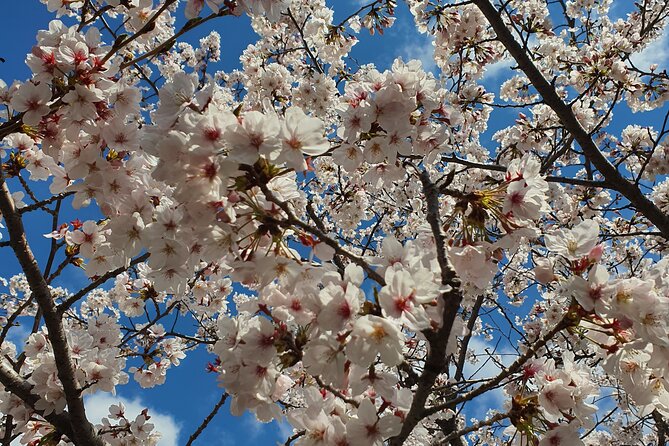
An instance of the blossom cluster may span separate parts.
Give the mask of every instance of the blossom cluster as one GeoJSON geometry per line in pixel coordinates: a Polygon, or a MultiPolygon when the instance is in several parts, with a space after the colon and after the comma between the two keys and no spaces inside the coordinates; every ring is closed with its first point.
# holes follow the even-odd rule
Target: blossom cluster
{"type": "Polygon", "coordinates": [[[235,416],[250,412],[261,422],[287,419],[294,430],[288,444],[308,446],[447,444],[456,437],[488,444],[579,445],[649,443],[665,435],[669,404],[669,262],[663,258],[669,229],[668,131],[642,123],[615,128],[613,108],[623,101],[632,111],[658,111],[669,97],[669,77],[655,67],[635,66],[634,56],[658,37],[667,15],[660,0],[646,0],[625,18],[613,19],[609,1],[568,1],[557,17],[546,1],[511,1],[492,19],[487,1],[451,2],[407,1],[418,30],[432,37],[436,75],[419,61],[396,58],[389,67],[352,64],[350,55],[364,28],[371,34],[387,33],[396,20],[396,1],[378,0],[360,6],[342,21],[325,0],[98,0],[76,1],[42,0],[56,16],[27,57],[31,79],[0,84],[0,102],[8,110],[1,123],[0,208],[8,237],[0,246],[17,257],[24,272],[2,283],[8,292],[0,294],[0,436],[31,444],[86,444],[86,435],[108,445],[155,444],[160,440],[148,411],[129,415],[119,402],[99,424],[77,426],[73,417],[84,417],[85,394],[114,393],[132,378],[144,389],[163,385],[194,349],[205,349],[212,357],[206,369],[217,377],[235,416]],[[226,38],[215,31],[194,42],[179,38],[209,20],[233,20],[246,13],[258,38],[241,53],[239,70],[217,71],[226,38]],[[45,236],[50,249],[46,266],[35,261],[22,219],[31,212],[44,212],[53,223],[45,236]],[[55,286],[59,276],[79,268],[91,283],[76,292],[55,286]],[[512,73],[494,92],[484,76],[513,57],[512,73]],[[501,400],[488,414],[471,408],[491,393],[501,400]],[[26,339],[11,338],[18,325],[28,327],[26,339]],[[501,26],[517,33],[523,45],[503,35],[501,26]],[[515,110],[508,125],[501,125],[507,109],[515,110]]]}

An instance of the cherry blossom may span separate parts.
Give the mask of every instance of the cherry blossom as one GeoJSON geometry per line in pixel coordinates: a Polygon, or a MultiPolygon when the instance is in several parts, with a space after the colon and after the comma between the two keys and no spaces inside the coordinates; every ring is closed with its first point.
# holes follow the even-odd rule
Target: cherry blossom
{"type": "Polygon", "coordinates": [[[17,91],[12,95],[11,102],[12,108],[19,112],[24,112],[23,121],[28,125],[36,125],[40,123],[41,118],[49,113],[50,109],[48,104],[51,99],[51,90],[48,84],[42,82],[35,84],[31,82],[27,82],[19,87],[17,91]]]}
{"type": "MultiPolygon", "coordinates": [[[[292,431],[285,444],[326,446],[459,444],[578,445],[657,444],[666,436],[669,413],[669,262],[664,257],[669,236],[669,139],[663,124],[669,89],[666,66],[645,63],[667,24],[667,2],[648,0],[629,5],[621,14],[617,2],[569,1],[556,7],[534,0],[446,2],[374,0],[357,5],[319,0],[130,0],[82,1],[41,0],[55,18],[38,35],[27,58],[28,78],[0,80],[0,236],[9,276],[0,283],[0,438],[24,444],[156,445],[161,435],[152,410],[130,410],[114,399],[105,418],[92,421],[88,394],[115,395],[132,380],[144,389],[160,387],[184,371],[206,370],[221,396],[203,426],[224,406],[235,416],[249,414],[260,422],[288,422],[292,431]],[[399,57],[391,33],[409,45],[430,41],[419,61],[399,57]],[[238,55],[227,42],[248,37],[238,55]],[[385,50],[368,64],[374,46],[385,50]],[[249,25],[254,33],[236,32],[249,25]]],[[[192,438],[202,442],[209,431],[193,426],[192,438]]]]}

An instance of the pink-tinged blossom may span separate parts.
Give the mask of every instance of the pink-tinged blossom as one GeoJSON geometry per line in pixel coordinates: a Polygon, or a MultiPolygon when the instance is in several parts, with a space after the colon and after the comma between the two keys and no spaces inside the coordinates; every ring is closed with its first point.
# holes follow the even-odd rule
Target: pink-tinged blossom
{"type": "Polygon", "coordinates": [[[143,221],[140,217],[139,213],[136,212],[131,215],[121,215],[111,219],[107,227],[111,232],[106,236],[107,240],[113,248],[124,252],[125,256],[131,258],[138,254],[145,244],[143,233],[145,226],[143,221]]]}
{"type": "Polygon", "coordinates": [[[329,331],[338,331],[345,327],[348,323],[353,321],[360,309],[361,305],[364,300],[364,296],[360,290],[354,286],[348,286],[345,290],[338,286],[330,285],[321,292],[319,297],[326,303],[318,315],[318,326],[329,331]]]}
{"type": "Polygon", "coordinates": [[[537,446],[584,446],[584,444],[580,437],[579,431],[575,426],[562,424],[546,432],[539,442],[537,446]]]}
{"type": "Polygon", "coordinates": [[[20,86],[18,90],[13,95],[11,101],[11,106],[15,111],[24,113],[22,120],[26,125],[35,126],[39,124],[42,117],[48,114],[50,110],[48,104],[51,99],[51,89],[45,81],[38,84],[34,84],[30,81],[20,86]]]}
{"type": "Polygon", "coordinates": [[[201,11],[204,6],[204,0],[188,0],[186,4],[185,11],[185,17],[188,19],[193,19],[199,16],[201,11]]]}
{"type": "Polygon", "coordinates": [[[377,354],[380,355],[381,361],[388,366],[394,366],[402,362],[404,358],[402,351],[404,338],[398,326],[380,317],[371,315],[367,315],[360,318],[355,322],[351,334],[351,338],[346,347],[346,353],[351,361],[362,366],[367,366],[371,364],[376,360],[377,354]]]}
{"type": "Polygon", "coordinates": [[[64,71],[70,71],[84,68],[89,59],[89,48],[85,42],[81,41],[68,40],[66,43],[59,46],[59,56],[58,58],[61,63],[61,68],[64,71]]]}
{"type": "Polygon", "coordinates": [[[100,102],[103,98],[102,91],[96,88],[91,88],[77,84],[73,89],[63,96],[63,102],[68,104],[67,113],[67,117],[75,121],[79,121],[87,119],[94,120],[97,116],[96,102],[100,102]]]}
{"type": "Polygon", "coordinates": [[[398,434],[401,428],[401,423],[398,417],[388,415],[378,418],[374,404],[368,399],[364,399],[358,408],[357,417],[351,419],[347,425],[348,438],[351,444],[358,445],[381,446],[384,440],[398,434]]]}
{"type": "Polygon", "coordinates": [[[225,147],[225,137],[227,129],[231,126],[237,124],[237,119],[231,112],[217,110],[211,105],[207,112],[201,115],[191,114],[186,115],[185,121],[193,133],[191,140],[192,144],[199,147],[193,147],[193,150],[204,155],[212,155],[216,154],[225,147]]]}
{"type": "Polygon", "coordinates": [[[604,315],[608,306],[611,295],[611,288],[608,283],[609,275],[605,267],[601,265],[595,265],[589,270],[587,280],[576,275],[570,285],[576,299],[583,308],[588,311],[594,311],[599,315],[604,315]]]}
{"type": "Polygon", "coordinates": [[[307,116],[301,108],[293,106],[287,109],[282,123],[280,135],[282,146],[281,152],[277,159],[277,162],[285,162],[287,166],[296,170],[306,170],[306,165],[303,155],[312,156],[321,155],[329,149],[330,145],[327,139],[324,135],[324,124],[320,119],[307,116]]]}
{"type": "Polygon", "coordinates": [[[352,142],[363,132],[368,132],[373,121],[373,116],[371,115],[369,107],[357,106],[358,107],[344,106],[339,109],[339,113],[342,120],[342,125],[337,130],[337,135],[344,139],[352,142]]]}
{"type": "Polygon", "coordinates": [[[133,152],[139,149],[139,136],[136,124],[126,124],[123,118],[116,118],[110,122],[103,128],[102,135],[108,147],[118,152],[128,151],[133,152]]]}
{"type": "Polygon", "coordinates": [[[288,0],[242,0],[240,3],[241,7],[245,9],[249,14],[258,15],[265,15],[269,21],[276,21],[280,18],[280,14],[286,11],[290,3],[288,0]]]}
{"type": "Polygon", "coordinates": [[[2,144],[5,148],[10,149],[16,149],[22,152],[35,148],[35,140],[29,136],[23,133],[13,133],[3,139],[2,144]]]}
{"type": "Polygon", "coordinates": [[[279,154],[281,149],[281,143],[279,138],[280,126],[279,120],[277,116],[273,114],[265,115],[257,111],[251,111],[244,114],[241,118],[239,124],[231,126],[226,137],[227,144],[229,148],[229,155],[230,159],[238,163],[251,165],[257,161],[260,155],[263,155],[273,162],[279,154]]]}
{"type": "Polygon", "coordinates": [[[36,150],[29,149],[24,152],[24,156],[28,162],[27,169],[30,173],[30,180],[46,180],[51,174],[51,168],[56,166],[53,159],[42,151],[38,149],[36,150]]]}
{"type": "Polygon", "coordinates": [[[572,387],[560,379],[551,381],[544,385],[541,389],[538,396],[538,401],[541,407],[549,418],[554,421],[560,418],[563,412],[568,414],[574,406],[574,401],[572,397],[572,387]]]}
{"type": "Polygon", "coordinates": [[[252,358],[255,363],[263,366],[269,364],[273,358],[277,353],[275,346],[276,337],[275,328],[271,322],[264,318],[255,318],[250,321],[249,327],[246,330],[245,339],[245,343],[239,346],[244,357],[248,358],[252,358]]]}
{"type": "Polygon", "coordinates": [[[104,238],[101,234],[95,221],[88,220],[83,224],[81,228],[74,231],[69,235],[68,241],[79,246],[79,251],[84,257],[91,258],[94,254],[98,247],[104,240],[104,238]]]}
{"type": "Polygon", "coordinates": [[[536,281],[545,285],[555,280],[556,278],[554,271],[554,264],[550,259],[546,258],[536,258],[535,261],[534,273],[536,281]]]}
{"type": "Polygon", "coordinates": [[[310,341],[305,349],[302,361],[305,368],[309,373],[315,376],[321,375],[325,382],[340,387],[345,386],[345,364],[347,360],[348,352],[345,354],[341,345],[337,340],[330,336],[321,336],[310,341]]]}
{"type": "Polygon", "coordinates": [[[449,249],[449,255],[454,269],[463,282],[470,284],[481,290],[486,289],[490,284],[498,269],[496,264],[493,261],[491,253],[482,245],[466,245],[461,247],[453,247],[449,249]]]}
{"type": "Polygon", "coordinates": [[[379,301],[384,315],[392,319],[405,324],[410,328],[417,331],[430,327],[430,321],[426,311],[421,304],[431,303],[438,295],[437,290],[424,289],[425,285],[429,285],[430,281],[421,283],[415,281],[410,272],[402,269],[388,268],[385,275],[386,284],[379,293],[379,301]]]}
{"type": "Polygon", "coordinates": [[[569,260],[578,260],[589,254],[592,249],[596,246],[599,234],[599,225],[593,220],[584,220],[571,229],[559,229],[545,236],[546,248],[553,253],[561,255],[569,260]]]}
{"type": "Polygon", "coordinates": [[[363,161],[363,153],[361,149],[355,145],[343,145],[340,147],[335,149],[332,156],[334,161],[347,171],[349,172],[353,172],[360,166],[363,161]]]}
{"type": "Polygon", "coordinates": [[[198,82],[196,78],[183,72],[177,72],[173,77],[170,82],[165,83],[160,90],[159,96],[160,100],[160,106],[157,111],[153,114],[153,119],[160,128],[168,128],[172,126],[177,119],[180,113],[193,104],[195,100],[195,91],[198,82]]]}

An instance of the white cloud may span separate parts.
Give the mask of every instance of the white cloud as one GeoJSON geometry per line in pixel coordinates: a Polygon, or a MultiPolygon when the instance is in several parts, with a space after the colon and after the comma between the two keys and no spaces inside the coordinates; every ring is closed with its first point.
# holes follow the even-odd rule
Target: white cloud
{"type": "Polygon", "coordinates": [[[631,60],[634,65],[641,69],[648,70],[651,64],[657,64],[659,67],[659,71],[668,68],[669,56],[669,27],[665,27],[659,38],[651,43],[641,52],[631,56],[631,60]]]}
{"type": "MultiPolygon", "coordinates": [[[[517,353],[510,348],[498,346],[495,350],[495,345],[479,337],[473,336],[469,343],[469,347],[479,360],[477,363],[473,364],[466,360],[463,371],[464,377],[470,379],[480,379],[493,378],[503,371],[498,362],[492,360],[486,360],[492,355],[499,355],[498,361],[501,361],[501,366],[505,367],[511,364],[517,353]]],[[[504,409],[504,402],[508,400],[502,388],[496,388],[485,393],[471,402],[466,410],[467,416],[484,417],[489,409],[500,410],[504,409]]]]}
{"type": "Polygon", "coordinates": [[[278,435],[279,439],[284,441],[294,433],[293,428],[287,421],[282,420],[278,422],[277,421],[277,425],[278,435]]]}
{"type": "Polygon", "coordinates": [[[426,39],[418,36],[416,38],[407,42],[400,50],[400,54],[405,62],[414,59],[420,60],[423,68],[426,72],[436,72],[437,66],[434,57],[434,45],[433,43],[434,39],[430,38],[426,39]]]}
{"type": "Polygon", "coordinates": [[[245,412],[242,418],[242,422],[245,428],[246,435],[248,440],[255,441],[261,435],[266,425],[257,421],[254,415],[249,412],[245,412]]]}
{"type": "Polygon", "coordinates": [[[172,416],[159,412],[143,403],[141,399],[137,398],[131,400],[118,396],[113,396],[109,394],[99,393],[85,398],[86,409],[89,420],[95,424],[100,422],[102,418],[107,417],[109,413],[108,410],[111,405],[121,402],[125,405],[127,414],[129,418],[137,415],[143,410],[148,407],[151,418],[149,422],[155,424],[155,430],[161,433],[162,437],[157,446],[177,446],[181,427],[179,425],[172,416]]]}
{"type": "Polygon", "coordinates": [[[500,355],[499,359],[503,366],[509,365],[513,360],[515,353],[513,350],[499,347],[496,350],[494,344],[474,335],[470,340],[469,347],[479,360],[476,364],[472,364],[467,361],[463,370],[465,377],[478,378],[486,378],[493,377],[501,372],[501,368],[496,361],[491,360],[485,361],[492,355],[500,355]]]}
{"type": "Polygon", "coordinates": [[[506,75],[510,72],[514,62],[512,58],[506,58],[492,64],[486,66],[485,71],[482,77],[482,82],[488,81],[492,81],[506,75]]]}
{"type": "Polygon", "coordinates": [[[8,331],[7,340],[8,340],[16,345],[18,352],[22,351],[23,347],[31,333],[26,325],[22,324],[23,325],[14,326],[8,331]]]}

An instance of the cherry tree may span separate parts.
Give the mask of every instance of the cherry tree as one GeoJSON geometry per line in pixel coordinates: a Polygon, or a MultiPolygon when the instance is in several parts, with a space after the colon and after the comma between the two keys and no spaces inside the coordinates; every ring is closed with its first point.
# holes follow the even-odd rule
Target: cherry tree
{"type": "Polygon", "coordinates": [[[113,404],[100,423],[88,416],[84,396],[117,391],[133,379],[143,388],[161,386],[194,349],[206,350],[221,387],[220,400],[186,442],[192,445],[225,404],[234,416],[250,412],[261,422],[288,420],[294,432],[284,443],[306,446],[419,445],[665,445],[669,432],[669,262],[663,258],[669,236],[669,77],[662,67],[640,64],[636,56],[663,35],[669,13],[667,0],[464,0],[371,0],[355,9],[340,2],[317,0],[41,0],[55,16],[26,58],[31,79],[0,82],[2,156],[0,199],[3,262],[16,261],[21,271],[3,280],[0,301],[0,440],[3,445],[153,445],[161,438],[148,411],[130,414],[122,404],[113,404]],[[379,34],[371,40],[381,47],[400,9],[408,6],[417,30],[433,40],[434,72],[415,61],[397,58],[388,70],[360,63],[349,55],[361,33],[379,34]],[[221,54],[221,37],[214,31],[195,43],[190,32],[211,21],[221,28],[247,14],[258,39],[242,52],[238,70],[214,71],[221,54]],[[481,80],[493,65],[509,61],[509,76],[490,91],[481,80]],[[90,279],[82,289],[63,289],[55,281],[80,269],[90,279]],[[46,263],[38,263],[30,243],[50,238],[46,263]],[[46,235],[24,222],[36,213],[52,225],[46,235]],[[29,333],[24,344],[11,335],[19,328],[29,333]],[[490,408],[491,394],[501,403],[490,408]]]}

